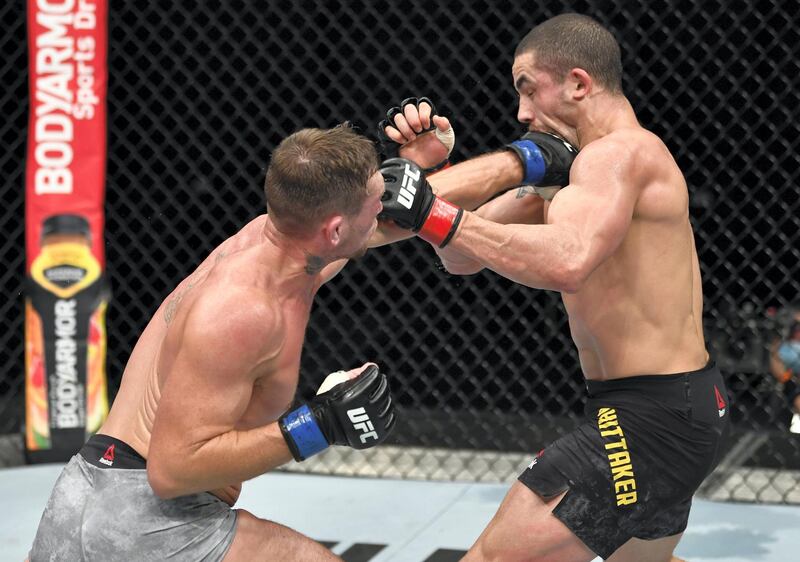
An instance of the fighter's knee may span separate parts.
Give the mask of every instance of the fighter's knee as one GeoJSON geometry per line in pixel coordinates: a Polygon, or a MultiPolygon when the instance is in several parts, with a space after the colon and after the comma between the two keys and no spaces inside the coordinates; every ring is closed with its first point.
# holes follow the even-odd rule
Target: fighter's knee
{"type": "Polygon", "coordinates": [[[236,509],[237,516],[236,529],[233,541],[224,559],[224,562],[237,562],[240,560],[246,560],[255,553],[260,553],[264,551],[265,545],[265,535],[263,528],[265,522],[244,509],[236,509]]]}
{"type": "Polygon", "coordinates": [[[245,510],[238,509],[236,535],[224,562],[237,562],[241,560],[265,559],[272,560],[342,560],[320,544],[297,532],[287,527],[269,520],[259,518],[245,510]]]}
{"type": "Polygon", "coordinates": [[[524,559],[530,559],[530,557],[525,557],[518,553],[504,549],[481,548],[472,553],[470,560],[477,562],[513,562],[520,561],[524,559]]]}
{"type": "Polygon", "coordinates": [[[491,560],[488,556],[488,551],[482,536],[469,550],[461,562],[481,562],[491,560]]]}
{"type": "Polygon", "coordinates": [[[257,533],[260,537],[264,526],[268,525],[269,522],[254,515],[246,510],[240,508],[236,509],[237,515],[237,534],[240,533],[244,534],[257,533]]]}
{"type": "Polygon", "coordinates": [[[501,540],[489,531],[484,533],[469,551],[467,557],[463,559],[466,562],[508,562],[525,559],[525,553],[516,552],[514,546],[507,541],[501,540]]]}

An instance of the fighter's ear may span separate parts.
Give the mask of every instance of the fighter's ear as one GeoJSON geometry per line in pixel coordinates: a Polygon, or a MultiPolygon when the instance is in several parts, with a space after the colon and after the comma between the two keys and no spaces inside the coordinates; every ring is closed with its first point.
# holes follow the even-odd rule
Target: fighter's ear
{"type": "Polygon", "coordinates": [[[591,93],[594,88],[594,80],[584,69],[576,67],[570,70],[567,76],[567,82],[569,89],[569,93],[573,100],[580,101],[591,93]]]}
{"type": "Polygon", "coordinates": [[[333,214],[324,221],[323,224],[322,229],[325,240],[331,247],[337,247],[341,242],[343,233],[344,217],[339,214],[333,214]]]}

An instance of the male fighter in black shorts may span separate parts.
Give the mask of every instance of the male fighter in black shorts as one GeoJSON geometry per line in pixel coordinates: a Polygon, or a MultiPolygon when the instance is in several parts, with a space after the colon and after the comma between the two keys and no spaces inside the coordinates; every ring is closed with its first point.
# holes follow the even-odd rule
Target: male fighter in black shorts
{"type": "MultiPolygon", "coordinates": [[[[702,324],[702,283],[688,210],[688,193],[684,177],[663,141],[642,127],[623,92],[620,48],[611,33],[589,17],[565,13],[536,26],[517,46],[512,72],[519,99],[518,118],[530,131],[506,150],[472,159],[435,174],[430,182],[438,193],[458,193],[461,206],[478,211],[469,212],[433,194],[421,168],[434,168],[446,151],[436,135],[424,134],[432,122],[429,104],[408,103],[391,113],[384,133],[403,146],[403,159],[386,161],[381,169],[387,185],[383,214],[432,243],[450,272],[467,275],[486,268],[526,286],[561,292],[587,385],[586,421],[573,432],[551,444],[529,464],[465,559],[470,561],[507,560],[589,561],[598,555],[613,561],[669,561],[687,523],[693,493],[717,464],[730,421],[724,380],[705,348],[702,324]],[[524,186],[491,199],[498,193],[520,183],[524,186]],[[548,134],[566,139],[576,151],[548,134]]],[[[441,116],[434,121],[440,135],[450,126],[441,116]]]]}

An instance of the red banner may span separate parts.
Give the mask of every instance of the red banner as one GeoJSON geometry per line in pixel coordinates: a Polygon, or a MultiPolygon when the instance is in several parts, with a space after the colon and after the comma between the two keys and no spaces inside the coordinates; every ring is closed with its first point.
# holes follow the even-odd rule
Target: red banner
{"type": "Polygon", "coordinates": [[[88,434],[95,432],[107,415],[105,314],[107,295],[104,271],[104,199],[106,158],[107,24],[107,0],[28,0],[28,22],[30,106],[26,172],[26,266],[28,278],[26,297],[26,450],[30,460],[65,460],[79,449],[88,434]]]}

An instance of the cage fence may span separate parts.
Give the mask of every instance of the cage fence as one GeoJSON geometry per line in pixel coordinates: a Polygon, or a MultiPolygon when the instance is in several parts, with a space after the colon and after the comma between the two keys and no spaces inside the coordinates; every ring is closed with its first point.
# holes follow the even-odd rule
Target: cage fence
{"type": "MultiPolygon", "coordinates": [[[[779,1],[673,1],[421,2],[354,1],[342,2],[153,2],[134,0],[112,4],[109,19],[109,127],[106,246],[113,298],[109,312],[109,374],[112,397],[135,340],[162,299],[214,246],[264,209],[262,186],[269,153],[283,137],[304,126],[327,127],[348,120],[370,135],[387,107],[410,95],[429,95],[458,131],[455,161],[498,148],[521,133],[510,72],[514,47],[534,23],[567,10],[589,14],[608,26],[622,44],[625,90],[644,125],[663,137],[687,177],[693,225],[704,281],[706,338],[728,381],[735,429],[731,449],[700,493],[718,500],[800,502],[800,435],[791,433],[790,381],[781,384],[770,371],[770,358],[798,307],[800,280],[798,169],[800,66],[797,4],[779,1]]],[[[308,329],[299,394],[308,397],[327,372],[377,359],[391,378],[402,420],[388,445],[365,452],[331,450],[312,461],[286,469],[390,477],[502,481],[514,478],[532,454],[579,423],[584,399],[583,381],[558,293],[522,288],[488,271],[462,278],[444,273],[428,245],[413,240],[371,251],[319,293],[308,329]]],[[[17,434],[23,421],[23,379],[24,167],[28,101],[25,14],[21,1],[0,5],[3,90],[0,163],[5,180],[0,187],[2,226],[0,282],[9,298],[0,304],[4,325],[0,340],[0,433],[17,434]]]]}

